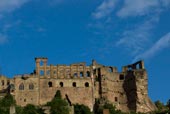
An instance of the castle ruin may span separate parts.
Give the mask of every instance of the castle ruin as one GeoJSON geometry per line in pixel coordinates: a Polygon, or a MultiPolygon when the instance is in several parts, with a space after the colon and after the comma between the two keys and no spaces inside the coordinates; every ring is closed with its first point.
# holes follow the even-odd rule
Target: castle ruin
{"type": "Polygon", "coordinates": [[[148,96],[148,78],[146,70],[144,67],[144,61],[139,61],[133,64],[122,67],[122,72],[118,72],[117,68],[112,66],[106,66],[99,64],[93,59],[91,66],[86,66],[86,63],[82,62],[69,65],[71,66],[63,65],[48,65],[47,63],[48,59],[40,57],[41,58],[35,58],[36,67],[33,73],[29,74],[17,75],[10,79],[4,76],[0,76],[0,97],[2,97],[3,93],[10,92],[14,97],[18,105],[23,106],[28,105],[26,104],[42,105],[52,100],[57,90],[61,90],[62,97],[68,100],[70,104],[77,104],[75,103],[87,105],[93,111],[96,100],[100,99],[102,101],[101,104],[105,102],[109,102],[116,106],[116,108],[124,112],[134,111],[137,112],[149,112],[157,109],[148,96]]]}

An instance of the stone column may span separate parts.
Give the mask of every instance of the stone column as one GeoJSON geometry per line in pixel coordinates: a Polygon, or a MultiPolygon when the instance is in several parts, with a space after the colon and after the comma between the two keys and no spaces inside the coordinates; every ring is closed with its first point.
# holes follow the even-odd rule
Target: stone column
{"type": "Polygon", "coordinates": [[[141,61],[140,63],[140,67],[141,69],[145,69],[144,66],[144,61],[141,61]]]}
{"type": "Polygon", "coordinates": [[[53,65],[50,65],[50,77],[53,78],[54,76],[54,74],[53,65]]]}
{"type": "Polygon", "coordinates": [[[86,65],[83,65],[83,77],[86,77],[86,65]]]}
{"type": "Polygon", "coordinates": [[[46,70],[47,63],[47,59],[44,59],[43,61],[44,65],[43,63],[44,71],[44,76],[48,75],[47,74],[47,68],[46,70]]]}
{"type": "Polygon", "coordinates": [[[40,75],[40,59],[36,58],[35,57],[36,65],[36,75],[40,75]]]}

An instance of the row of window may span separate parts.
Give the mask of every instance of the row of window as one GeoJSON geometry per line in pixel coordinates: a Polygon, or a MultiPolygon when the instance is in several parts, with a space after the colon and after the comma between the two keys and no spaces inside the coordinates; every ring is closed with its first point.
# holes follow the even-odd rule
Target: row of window
{"type": "MultiPolygon", "coordinates": [[[[22,82],[19,86],[19,90],[24,90],[24,84],[22,82]]],[[[32,84],[33,83],[29,84],[29,90],[33,90],[34,89],[34,85],[32,84]]]]}
{"type": "MultiPolygon", "coordinates": [[[[49,82],[48,83],[48,87],[53,87],[53,83],[51,81],[49,82]]],[[[89,87],[89,83],[87,82],[85,82],[84,85],[85,87],[89,87]]],[[[62,82],[59,83],[60,87],[64,87],[64,83],[62,82]]],[[[76,82],[73,82],[72,85],[73,87],[77,87],[77,86],[76,82]]]]}
{"type": "MultiPolygon", "coordinates": [[[[87,73],[82,72],[76,73],[78,72],[73,73],[73,76],[76,77],[79,75],[81,77],[85,77],[83,76],[90,77],[90,71],[85,72],[87,73]]],[[[40,74],[41,76],[45,75],[44,70],[40,70],[40,74]]],[[[69,71],[65,73],[67,74],[65,75],[69,75],[67,76],[71,75],[70,71],[69,71]]],[[[50,70],[48,70],[46,75],[50,75],[50,70]]],[[[55,71],[52,73],[55,75],[58,73],[55,71]]],[[[64,72],[60,72],[60,74],[64,74],[64,72]]]]}
{"type": "MultiPolygon", "coordinates": [[[[19,90],[24,90],[24,84],[22,82],[19,86],[19,90]]],[[[29,88],[28,86],[29,90],[33,90],[34,89],[34,85],[32,84],[33,83],[29,84],[29,88]]],[[[53,83],[51,81],[49,82],[48,83],[48,87],[53,87],[53,83]]],[[[89,87],[89,83],[87,82],[85,82],[84,85],[85,87],[89,87]]],[[[64,87],[64,83],[62,82],[59,83],[60,87],[64,87]]],[[[77,87],[77,86],[76,82],[73,82],[72,85],[73,87],[77,87]]]]}
{"type": "Polygon", "coordinates": [[[1,85],[4,86],[5,84],[9,85],[10,83],[10,81],[8,79],[6,84],[5,81],[6,80],[1,80],[1,85]]]}

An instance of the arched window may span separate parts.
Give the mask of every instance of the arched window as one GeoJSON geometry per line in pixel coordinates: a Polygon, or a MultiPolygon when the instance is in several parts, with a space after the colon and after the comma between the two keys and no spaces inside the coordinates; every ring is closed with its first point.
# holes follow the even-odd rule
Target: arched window
{"type": "Polygon", "coordinates": [[[89,83],[87,81],[85,84],[85,87],[89,87],[89,83]]]}
{"type": "Polygon", "coordinates": [[[108,72],[112,73],[113,72],[113,68],[111,67],[109,67],[108,70],[108,72]]]}
{"type": "Polygon", "coordinates": [[[73,84],[73,87],[76,87],[76,82],[73,82],[72,86],[73,84]]]}
{"type": "Polygon", "coordinates": [[[34,86],[32,82],[30,85],[29,83],[29,90],[33,90],[34,88],[34,86]]]}
{"type": "Polygon", "coordinates": [[[60,82],[60,87],[63,87],[64,86],[63,82],[60,82]]]}
{"type": "Polygon", "coordinates": [[[19,90],[24,90],[24,84],[22,82],[19,86],[19,90]]]}
{"type": "Polygon", "coordinates": [[[52,87],[52,82],[50,82],[52,81],[48,82],[48,86],[51,87],[52,87]]]}

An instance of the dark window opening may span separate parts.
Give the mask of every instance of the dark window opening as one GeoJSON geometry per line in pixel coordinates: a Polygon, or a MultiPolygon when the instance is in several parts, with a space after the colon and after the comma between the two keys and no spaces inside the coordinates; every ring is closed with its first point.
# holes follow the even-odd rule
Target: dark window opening
{"type": "Polygon", "coordinates": [[[80,72],[80,77],[83,77],[83,72],[80,72]]]}
{"type": "Polygon", "coordinates": [[[76,73],[74,73],[74,77],[77,77],[79,75],[76,73]]]}
{"type": "Polygon", "coordinates": [[[115,96],[115,102],[119,101],[118,100],[117,96],[116,98],[115,96]]]}
{"type": "Polygon", "coordinates": [[[96,74],[96,69],[92,72],[95,74],[96,74]]]}
{"type": "Polygon", "coordinates": [[[87,77],[90,77],[90,71],[87,71],[86,74],[87,77]]]}
{"type": "Polygon", "coordinates": [[[89,87],[89,83],[87,81],[85,84],[85,87],[89,87]]]}
{"type": "Polygon", "coordinates": [[[48,82],[48,86],[51,87],[52,87],[52,82],[50,82],[52,81],[48,82]]]}
{"type": "Polygon", "coordinates": [[[119,77],[120,80],[124,80],[124,75],[121,74],[119,77]]]}
{"type": "Polygon", "coordinates": [[[10,81],[8,79],[7,81],[7,85],[10,85],[10,81]]]}
{"type": "Polygon", "coordinates": [[[73,82],[72,86],[73,84],[73,87],[76,87],[76,82],[73,82]]]}
{"type": "Polygon", "coordinates": [[[42,70],[40,70],[40,75],[43,76],[44,75],[44,71],[42,70]]]}
{"type": "Polygon", "coordinates": [[[63,82],[60,82],[60,87],[63,87],[64,86],[63,82]]]}
{"type": "Polygon", "coordinates": [[[32,90],[34,89],[34,85],[32,84],[33,83],[29,84],[29,89],[32,90]]]}
{"type": "Polygon", "coordinates": [[[24,84],[22,82],[19,86],[19,90],[24,90],[24,84]]]}
{"type": "Polygon", "coordinates": [[[26,99],[24,99],[24,102],[26,102],[26,99]]]}
{"type": "Polygon", "coordinates": [[[5,83],[3,79],[1,82],[3,87],[5,83]]]}
{"type": "Polygon", "coordinates": [[[110,73],[113,72],[113,68],[111,67],[110,66],[108,70],[110,73]]]}

